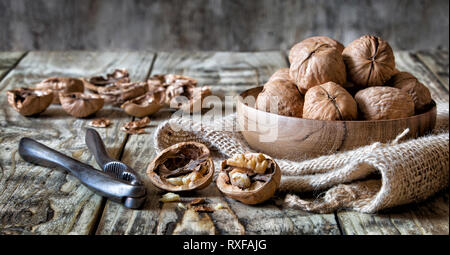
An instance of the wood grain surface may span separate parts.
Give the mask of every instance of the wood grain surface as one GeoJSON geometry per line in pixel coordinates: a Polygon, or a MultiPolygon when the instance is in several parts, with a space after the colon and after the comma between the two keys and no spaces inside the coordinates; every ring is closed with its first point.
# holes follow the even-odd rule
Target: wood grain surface
{"type": "MultiPolygon", "coordinates": [[[[216,210],[212,213],[195,212],[192,208],[181,208],[178,202],[162,203],[158,201],[163,193],[150,183],[145,174],[146,168],[155,155],[153,136],[157,125],[171,117],[172,111],[165,108],[153,116],[146,134],[138,135],[127,135],[119,130],[121,125],[132,119],[117,108],[106,107],[92,117],[85,119],[76,119],[69,116],[58,106],[52,106],[39,117],[25,118],[16,113],[6,102],[5,91],[13,87],[28,86],[52,75],[84,77],[107,72],[114,68],[128,68],[133,80],[144,80],[151,75],[161,73],[175,73],[193,76],[202,85],[210,85],[217,96],[235,95],[249,88],[264,84],[271,74],[279,68],[287,66],[285,52],[232,53],[228,52],[163,52],[154,54],[149,52],[28,52],[22,59],[23,53],[0,53],[0,141],[1,145],[0,158],[0,233],[5,234],[256,234],[448,234],[448,189],[422,203],[403,206],[373,215],[344,211],[328,214],[313,214],[283,207],[284,194],[278,194],[266,203],[256,206],[248,206],[223,196],[213,183],[204,190],[182,194],[181,204],[187,206],[193,198],[204,197],[208,206],[213,207],[220,203],[225,208],[216,210]],[[89,120],[101,116],[106,116],[112,120],[112,126],[98,130],[111,154],[134,168],[142,178],[147,188],[148,196],[143,210],[131,210],[96,195],[79,183],[77,179],[61,171],[36,166],[23,161],[17,153],[17,143],[22,136],[29,136],[72,157],[96,166],[95,161],[84,145],[84,130],[89,120]]],[[[448,100],[448,52],[436,51],[396,52],[397,67],[401,70],[410,71],[429,87],[433,96],[439,100],[448,100]]]]}

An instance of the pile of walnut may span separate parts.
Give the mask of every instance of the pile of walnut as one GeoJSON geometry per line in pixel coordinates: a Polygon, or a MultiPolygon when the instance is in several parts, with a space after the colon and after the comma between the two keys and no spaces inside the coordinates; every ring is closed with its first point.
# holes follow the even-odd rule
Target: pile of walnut
{"type": "MultiPolygon", "coordinates": [[[[49,78],[39,83],[33,88],[20,88],[7,91],[9,104],[18,112],[26,117],[44,112],[52,104],[60,104],[67,113],[78,118],[87,117],[97,112],[106,104],[120,106],[127,114],[137,117],[144,117],[156,113],[163,107],[167,105],[176,109],[181,109],[187,113],[191,113],[200,110],[192,106],[211,93],[209,86],[197,87],[197,81],[189,77],[174,74],[156,75],[144,82],[131,82],[128,71],[124,69],[116,69],[115,71],[105,76],[97,76],[86,79],[82,78],[56,77],[49,78]]],[[[108,120],[103,118],[99,123],[99,127],[107,126],[108,120]]]]}
{"type": "Polygon", "coordinates": [[[309,119],[324,120],[383,120],[409,117],[429,110],[432,103],[432,99],[429,90],[416,77],[406,72],[401,72],[396,69],[393,51],[387,42],[378,37],[366,35],[355,40],[345,47],[336,40],[323,36],[310,37],[293,46],[290,51],[289,56],[290,67],[281,69],[274,73],[258,96],[255,105],[257,109],[282,115],[309,119]]]}

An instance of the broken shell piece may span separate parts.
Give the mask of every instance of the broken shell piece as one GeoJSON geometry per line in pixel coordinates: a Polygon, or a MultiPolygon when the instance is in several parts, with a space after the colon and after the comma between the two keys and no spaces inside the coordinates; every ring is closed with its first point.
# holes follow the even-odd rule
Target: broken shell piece
{"type": "Polygon", "coordinates": [[[89,122],[89,125],[95,127],[99,127],[103,128],[108,126],[112,123],[111,122],[109,119],[105,118],[98,118],[100,119],[91,120],[93,121],[89,122]]]}
{"type": "Polygon", "coordinates": [[[8,99],[8,103],[19,113],[24,116],[28,116],[37,114],[42,112],[46,110],[51,103],[53,99],[53,92],[50,90],[44,90],[25,88],[17,88],[19,89],[8,90],[7,93],[8,99]]]}
{"type": "Polygon", "coordinates": [[[216,210],[225,209],[226,207],[221,203],[220,203],[216,204],[217,205],[213,208],[216,210]]]}
{"type": "Polygon", "coordinates": [[[207,206],[203,205],[198,205],[200,206],[195,206],[194,209],[194,211],[198,212],[213,213],[214,211],[215,210],[207,206]]]}
{"type": "Polygon", "coordinates": [[[59,97],[60,99],[61,105],[64,110],[71,115],[78,118],[86,117],[93,114],[98,111],[102,108],[104,104],[104,100],[100,96],[92,94],[85,94],[78,92],[71,93],[60,93],[59,97]]]}
{"type": "Polygon", "coordinates": [[[188,204],[192,205],[196,205],[201,204],[206,202],[207,201],[203,198],[197,198],[193,200],[188,204]]]}
{"type": "Polygon", "coordinates": [[[281,170],[274,160],[269,156],[259,153],[248,153],[246,154],[239,154],[230,159],[223,161],[221,165],[221,170],[216,181],[217,186],[222,193],[245,204],[256,204],[264,202],[272,197],[280,184],[281,176],[281,170]],[[257,171],[256,168],[264,161],[268,161],[266,167],[260,167],[257,171]],[[255,164],[251,163],[253,158],[256,160],[255,164]]]}
{"type": "Polygon", "coordinates": [[[144,94],[148,91],[147,83],[143,82],[139,82],[135,83],[120,83],[106,87],[100,87],[97,91],[100,96],[105,99],[105,103],[116,105],[120,105],[129,100],[135,98],[144,94]]]}
{"type": "Polygon", "coordinates": [[[101,76],[95,76],[90,78],[86,80],[83,79],[85,87],[89,90],[94,92],[98,92],[98,88],[105,87],[113,85],[117,83],[128,83],[130,82],[129,75],[128,71],[125,69],[117,69],[110,73],[105,76],[107,77],[101,76]]]}
{"type": "Polygon", "coordinates": [[[180,210],[181,209],[185,210],[188,208],[182,203],[178,203],[177,206],[180,210]]]}
{"type": "Polygon", "coordinates": [[[143,95],[125,102],[125,103],[121,105],[121,109],[122,107],[126,113],[132,116],[138,117],[142,117],[147,116],[153,114],[157,112],[164,106],[164,102],[165,94],[163,90],[160,90],[155,92],[148,92],[143,95]]]}
{"type": "Polygon", "coordinates": [[[177,194],[169,192],[169,193],[164,194],[159,201],[164,203],[169,202],[173,202],[178,201],[180,200],[180,196],[177,194]]]}
{"type": "Polygon", "coordinates": [[[213,178],[214,170],[214,165],[210,155],[209,149],[203,144],[195,142],[183,142],[171,146],[160,152],[150,164],[147,169],[147,174],[153,184],[160,189],[174,192],[177,191],[187,191],[203,189],[210,184],[213,178]]]}
{"type": "Polygon", "coordinates": [[[74,78],[66,77],[52,77],[42,81],[36,85],[37,90],[38,89],[49,89],[53,91],[54,93],[54,97],[52,103],[53,104],[60,104],[59,95],[59,93],[84,92],[84,85],[82,80],[74,78]]]}
{"type": "Polygon", "coordinates": [[[166,91],[166,98],[169,97],[169,105],[171,108],[180,109],[187,113],[193,113],[201,111],[202,105],[202,100],[208,96],[212,94],[209,86],[197,87],[191,87],[186,86],[182,87],[174,88],[171,91],[169,87],[166,91]],[[181,93],[180,90],[184,90],[181,93]]]}
{"type": "Polygon", "coordinates": [[[150,121],[150,118],[146,117],[143,118],[139,120],[127,122],[121,129],[123,131],[129,134],[140,134],[145,133],[145,128],[150,121]]]}

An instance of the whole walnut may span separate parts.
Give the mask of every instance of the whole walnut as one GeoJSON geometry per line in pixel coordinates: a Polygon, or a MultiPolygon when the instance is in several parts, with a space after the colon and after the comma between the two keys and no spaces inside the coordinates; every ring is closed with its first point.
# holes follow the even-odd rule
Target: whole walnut
{"type": "Polygon", "coordinates": [[[325,36],[314,36],[305,39],[302,41],[296,44],[290,49],[289,56],[289,62],[292,63],[294,59],[298,56],[299,49],[300,49],[305,46],[304,45],[318,42],[321,43],[325,43],[335,48],[340,52],[341,54],[345,47],[339,42],[329,37],[325,36]]]}
{"type": "Polygon", "coordinates": [[[414,102],[415,106],[415,110],[418,112],[425,110],[430,104],[432,100],[430,92],[426,86],[420,82],[419,82],[417,78],[411,74],[407,72],[399,72],[391,77],[391,78],[386,84],[386,85],[395,87],[408,93],[412,98],[414,102]]]}
{"type": "Polygon", "coordinates": [[[293,82],[289,75],[289,68],[280,68],[274,73],[272,75],[269,79],[268,82],[273,81],[278,81],[276,80],[283,81],[289,81],[293,83],[293,82]]]}
{"type": "Polygon", "coordinates": [[[257,97],[255,105],[257,109],[268,112],[271,112],[271,108],[273,109],[276,103],[277,110],[277,114],[286,116],[297,117],[302,117],[303,105],[304,101],[303,96],[298,90],[296,84],[286,79],[280,79],[280,73],[276,72],[266,84],[265,84],[263,89],[257,97]]]}
{"type": "Polygon", "coordinates": [[[415,115],[414,114],[414,102],[412,98],[408,93],[397,88],[384,86],[374,86],[361,90],[355,95],[355,99],[358,105],[358,107],[364,118],[368,120],[383,120],[403,118],[415,115]]]}
{"type": "Polygon", "coordinates": [[[346,80],[346,68],[341,53],[336,48],[331,46],[328,44],[317,41],[315,42],[307,43],[296,51],[296,55],[291,64],[289,73],[291,78],[297,85],[300,91],[304,94],[308,89],[330,81],[340,84],[345,84],[346,80]]]}
{"type": "Polygon", "coordinates": [[[357,119],[357,105],[351,94],[346,91],[342,86],[333,82],[329,82],[309,89],[305,95],[305,99],[303,111],[303,118],[321,120],[352,120],[357,119]]]}
{"type": "Polygon", "coordinates": [[[391,77],[395,72],[395,59],[392,48],[390,46],[387,42],[378,37],[367,35],[359,38],[347,45],[342,54],[347,70],[349,80],[359,87],[363,88],[373,86],[383,86],[391,77]]]}

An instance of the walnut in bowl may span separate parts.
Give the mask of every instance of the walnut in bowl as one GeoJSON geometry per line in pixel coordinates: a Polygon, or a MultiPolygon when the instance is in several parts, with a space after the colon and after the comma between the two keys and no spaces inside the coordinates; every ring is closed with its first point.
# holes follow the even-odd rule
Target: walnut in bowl
{"type": "Polygon", "coordinates": [[[238,154],[222,162],[220,172],[216,181],[217,186],[222,193],[245,204],[256,204],[261,203],[271,198],[280,185],[281,175],[281,170],[274,160],[270,156],[259,153],[248,153],[246,154],[238,154]]]}

